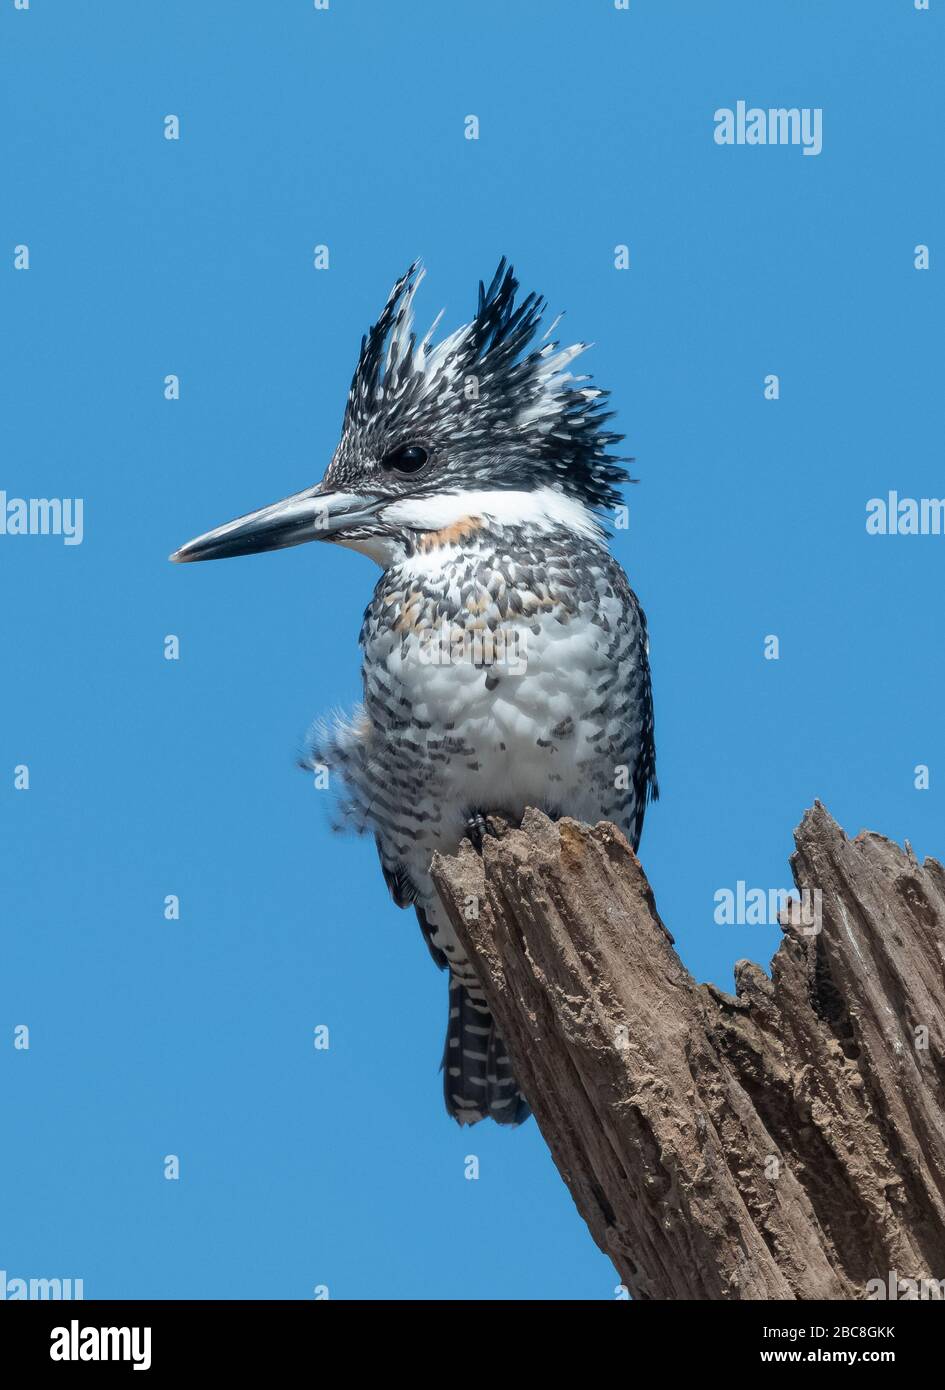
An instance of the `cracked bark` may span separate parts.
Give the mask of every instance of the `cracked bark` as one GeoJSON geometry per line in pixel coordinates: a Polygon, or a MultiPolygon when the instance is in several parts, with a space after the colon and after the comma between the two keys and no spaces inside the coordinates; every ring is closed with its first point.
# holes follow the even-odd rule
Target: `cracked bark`
{"type": "Polygon", "coordinates": [[[849,840],[818,802],[798,826],[792,868],[798,889],[820,890],[820,926],[788,921],[769,976],[749,960],[737,963],[735,996],[694,981],[678,958],[639,863],[621,833],[606,822],[592,827],[528,811],[521,825],[485,839],[481,858],[467,841],[455,857],[435,859],[433,877],[461,940],[475,963],[520,1081],[556,1164],[593,1236],[635,1299],[864,1299],[871,1279],[945,1277],[945,869],[873,833],[849,840]]]}

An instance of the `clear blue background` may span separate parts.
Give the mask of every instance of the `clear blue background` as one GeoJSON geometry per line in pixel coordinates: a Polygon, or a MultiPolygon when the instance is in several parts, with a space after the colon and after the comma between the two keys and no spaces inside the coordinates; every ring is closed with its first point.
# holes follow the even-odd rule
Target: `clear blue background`
{"type": "Polygon", "coordinates": [[[325,800],[292,763],[310,719],[358,697],[357,629],[376,574],[366,559],[326,546],[185,569],[165,563],[171,548],[210,526],[318,480],[332,453],[359,341],[396,275],[419,253],[428,265],[420,315],[462,322],[502,252],[594,348],[584,361],[613,395],[640,480],[617,549],[650,615],[662,800],[649,815],[641,855],[684,960],[696,975],[728,986],[737,957],[769,961],[777,930],[714,925],[718,887],[788,885],[792,827],[818,795],[850,834],[865,826],[943,853],[943,538],[868,538],[865,505],[872,495],[942,496],[942,4],[923,14],[908,0],[850,4],[636,0],[622,13],[609,0],[349,3],[116,0],[2,0],[0,276],[4,439],[0,485],[11,495],[84,497],[85,543],[1,538],[4,677],[0,748],[5,851],[0,1009],[2,1107],[0,1265],[11,1276],[83,1276],[87,1296],[308,1298],[320,1283],[336,1298],[612,1298],[617,1277],[580,1222],[537,1129],[460,1131],[444,1116],[438,1071],[447,1000],[412,919],[391,906],[369,842],[331,836],[325,800]],[[823,152],[715,146],[713,112],[738,101],[824,108],[823,152]],[[30,245],[29,273],[12,271],[13,245],[30,245]],[[932,270],[912,268],[916,243],[932,245],[932,270]],[[165,894],[181,895],[181,922],[163,920],[165,894]],[[331,1051],[313,1051],[312,1029],[329,1024],[331,1051]],[[314,244],[330,246],[331,270],[312,269],[314,244]],[[181,1155],[181,1181],[164,1180],[166,1153],[181,1155]],[[180,115],[181,141],[163,139],[165,114],[180,115]],[[163,659],[165,634],[180,635],[181,661],[163,659]],[[630,272],[612,268],[616,244],[631,246],[630,272]],[[163,399],[165,374],[181,377],[181,401],[163,399]],[[30,765],[31,790],[12,790],[17,763],[30,765]],[[769,372],[781,375],[781,400],[762,399],[769,372]],[[931,789],[913,789],[915,764],[931,766],[931,789]],[[18,1023],[33,1032],[28,1053],[11,1046],[18,1023]],[[462,136],[468,113],[482,122],[478,143],[462,136]],[[465,1155],[479,1156],[481,1179],[464,1179],[465,1155]],[[763,639],[774,633],[782,658],[764,661],[763,639]]]}

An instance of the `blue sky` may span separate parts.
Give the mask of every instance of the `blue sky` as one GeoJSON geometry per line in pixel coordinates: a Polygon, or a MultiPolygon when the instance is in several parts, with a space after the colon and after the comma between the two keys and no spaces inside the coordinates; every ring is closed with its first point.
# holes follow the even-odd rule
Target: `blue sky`
{"type": "Polygon", "coordinates": [[[447,1000],[412,919],[391,906],[369,843],[330,835],[325,801],[293,763],[310,720],[358,698],[357,628],[376,576],[370,561],[326,545],[207,566],[170,567],[167,552],[198,532],[318,480],[332,453],[359,341],[395,277],[418,254],[428,266],[419,313],[461,323],[502,253],[593,348],[584,361],[613,397],[639,479],[616,548],[649,614],[662,800],[649,814],[640,854],[683,959],[696,976],[729,986],[735,959],[770,960],[777,929],[714,923],[714,893],[734,885],[788,886],[792,827],[818,796],[851,835],[865,825],[937,856],[944,851],[941,604],[945,536],[867,536],[870,497],[942,497],[942,13],[901,0],[843,5],[635,0],[621,13],[608,0],[330,3],[33,0],[28,11],[0,7],[2,487],[9,496],[83,497],[84,539],[0,536],[6,667],[0,737],[5,862],[0,980],[1,1266],[9,1275],[83,1277],[87,1297],[308,1297],[321,1284],[336,1298],[612,1298],[617,1276],[585,1231],[536,1128],[458,1130],[443,1113],[438,1072],[447,1000]],[[823,148],[717,146],[712,115],[738,102],[823,108],[823,148]],[[164,895],[180,895],[180,921],[164,921],[164,895]],[[931,270],[913,268],[916,244],[931,245],[931,270]],[[14,791],[13,767],[29,765],[30,790],[14,791]],[[312,268],[314,245],[330,247],[330,270],[312,268]],[[13,270],[13,247],[29,245],[29,271],[13,270]],[[164,140],[165,115],[180,116],[180,141],[164,140]],[[332,1030],[327,1053],[311,1046],[317,1024],[332,1030]],[[180,637],[180,661],[164,660],[165,635],[180,637]],[[167,374],[180,376],[180,400],[163,399],[167,374]],[[163,1177],[168,1153],[180,1155],[180,1181],[163,1177]],[[769,373],[780,376],[780,400],[763,399],[769,373]],[[466,115],[479,115],[480,140],[464,139],[466,115]],[[13,1028],[26,1023],[30,1050],[13,1048],[13,1028]],[[630,246],[630,270],[613,268],[618,244],[630,246]],[[763,659],[767,635],[779,636],[780,660],[763,659]]]}

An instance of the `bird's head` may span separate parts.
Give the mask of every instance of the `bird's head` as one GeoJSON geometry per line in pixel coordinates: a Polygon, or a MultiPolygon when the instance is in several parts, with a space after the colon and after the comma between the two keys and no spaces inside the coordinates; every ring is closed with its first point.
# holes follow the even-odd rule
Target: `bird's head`
{"type": "Polygon", "coordinates": [[[481,284],[475,318],[434,345],[439,316],[421,341],[413,331],[413,301],[424,272],[415,263],[395,285],[378,320],[364,339],[348,397],[341,438],[323,480],[315,486],[231,522],[188,542],[169,558],[186,562],[262,552],[321,538],[361,550],[385,565],[411,551],[423,533],[443,533],[467,517],[507,524],[570,524],[590,535],[598,528],[593,513],[619,502],[618,486],[629,479],[622,462],[609,451],[622,437],[607,429],[606,393],[568,369],[587,343],[562,348],[552,337],[558,319],[538,338],[545,301],[532,293],[516,304],[517,281],[503,258],[488,289],[481,284]]]}

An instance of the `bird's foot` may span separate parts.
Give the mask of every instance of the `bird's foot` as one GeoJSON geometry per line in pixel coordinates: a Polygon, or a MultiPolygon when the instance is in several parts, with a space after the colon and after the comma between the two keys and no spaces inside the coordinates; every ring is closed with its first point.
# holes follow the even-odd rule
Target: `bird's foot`
{"type": "Polygon", "coordinates": [[[485,837],[502,838],[508,827],[507,822],[500,816],[475,812],[468,817],[466,823],[466,833],[477,853],[481,854],[485,837]]]}

